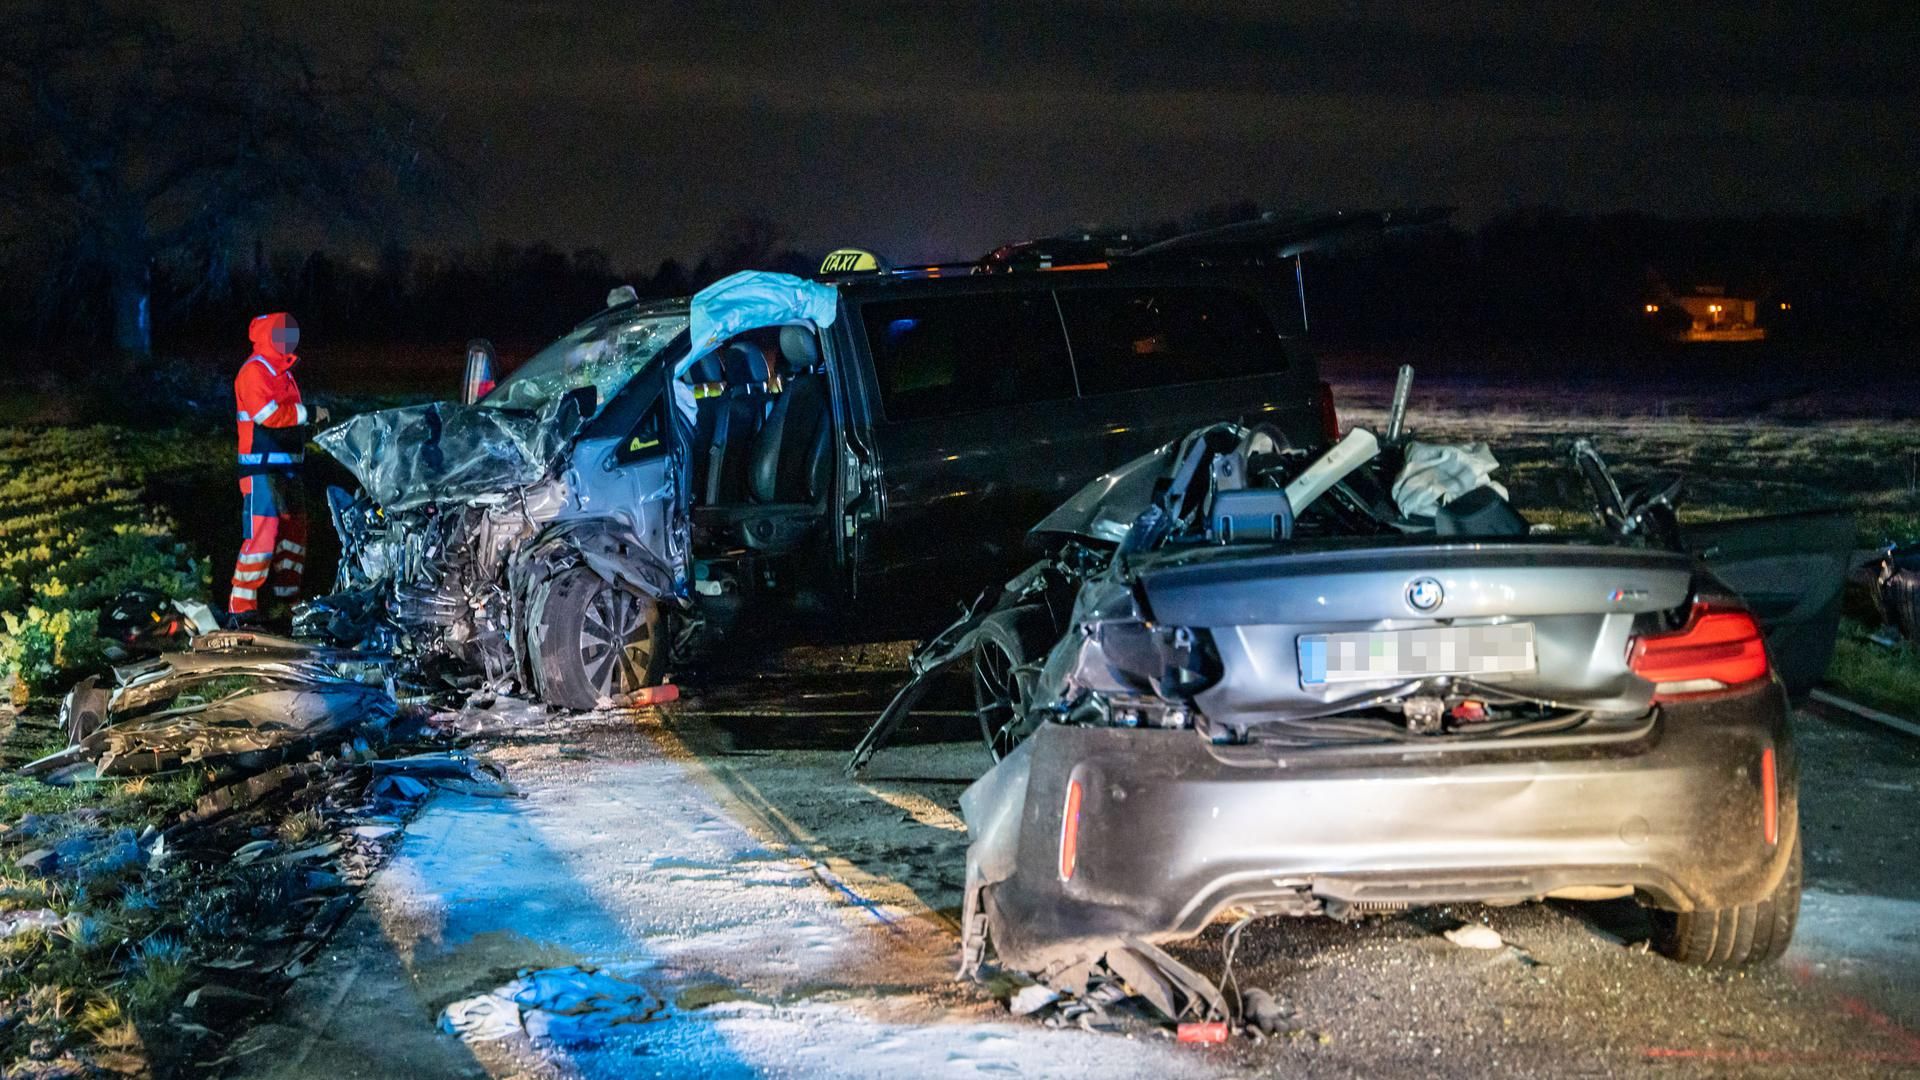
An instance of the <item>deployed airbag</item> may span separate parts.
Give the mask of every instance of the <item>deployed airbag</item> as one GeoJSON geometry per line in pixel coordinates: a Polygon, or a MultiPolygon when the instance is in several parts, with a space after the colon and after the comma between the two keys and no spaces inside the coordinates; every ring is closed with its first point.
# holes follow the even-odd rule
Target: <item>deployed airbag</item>
{"type": "Polygon", "coordinates": [[[837,311],[837,292],[831,287],[785,274],[760,271],[741,271],[720,280],[695,294],[690,303],[690,352],[677,363],[674,374],[681,377],[696,362],[731,337],[756,328],[806,322],[823,329],[833,324],[837,311]]]}

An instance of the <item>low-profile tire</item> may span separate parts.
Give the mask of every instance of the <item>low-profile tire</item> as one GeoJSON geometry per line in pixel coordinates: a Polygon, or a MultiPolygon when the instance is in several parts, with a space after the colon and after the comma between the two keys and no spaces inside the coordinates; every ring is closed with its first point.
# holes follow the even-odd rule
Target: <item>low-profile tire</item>
{"type": "Polygon", "coordinates": [[[976,716],[980,725],[983,741],[993,761],[998,762],[1014,749],[1032,730],[1026,715],[1026,691],[1016,670],[1026,663],[1025,651],[1017,633],[1003,623],[989,622],[981,627],[969,661],[976,716]]]}
{"type": "Polygon", "coordinates": [[[1657,950],[1672,960],[1691,965],[1713,967],[1738,967],[1777,960],[1787,949],[1794,931],[1800,906],[1802,882],[1802,851],[1796,830],[1787,871],[1772,894],[1756,903],[1716,909],[1700,909],[1684,912],[1654,911],[1657,950]]]}
{"type": "Polygon", "coordinates": [[[660,606],[651,598],[623,586],[611,584],[584,567],[567,570],[546,583],[533,609],[537,624],[533,638],[536,654],[532,657],[537,693],[546,704],[572,710],[588,710],[622,704],[634,693],[660,681],[668,648],[660,606]]]}

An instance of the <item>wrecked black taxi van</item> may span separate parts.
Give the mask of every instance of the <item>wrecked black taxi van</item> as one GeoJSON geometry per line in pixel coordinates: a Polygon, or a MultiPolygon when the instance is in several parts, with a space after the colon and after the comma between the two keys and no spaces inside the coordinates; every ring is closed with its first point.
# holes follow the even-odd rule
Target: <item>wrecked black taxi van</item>
{"type": "Polygon", "coordinates": [[[1084,992],[1089,978],[1148,963],[1168,977],[1184,970],[1156,945],[1193,936],[1222,914],[1351,917],[1437,903],[1636,898],[1654,911],[1666,955],[1692,964],[1731,965],[1774,958],[1786,948],[1799,904],[1801,851],[1790,699],[1822,674],[1831,652],[1852,529],[1850,514],[1828,513],[1682,527],[1673,507],[1679,485],[1625,493],[1590,442],[1572,443],[1569,462],[1592,490],[1597,526],[1588,533],[1530,528],[1489,474],[1498,464],[1484,445],[1432,446],[1404,436],[1402,396],[1384,437],[1356,428],[1326,452],[1296,449],[1281,431],[1214,424],[1093,482],[1034,527],[1043,557],[918,650],[911,678],[857,751],[851,768],[863,769],[944,670],[970,671],[983,734],[996,762],[961,798],[969,836],[963,933],[968,971],[990,958],[1065,991],[1084,992]]]}
{"type": "Polygon", "coordinates": [[[398,408],[353,418],[317,438],[362,484],[330,499],[344,554],[335,593],[300,612],[300,636],[397,652],[430,673],[533,694],[551,705],[580,709],[647,698],[673,653],[684,654],[759,598],[778,597],[792,610],[894,614],[1000,577],[1020,564],[1023,527],[1090,479],[1213,417],[1262,418],[1303,443],[1321,440],[1328,395],[1311,362],[1288,340],[1300,323],[1293,297],[1256,272],[1142,258],[1122,268],[1018,274],[861,273],[816,280],[745,271],[681,301],[615,304],[530,359],[479,401],[398,408]]]}

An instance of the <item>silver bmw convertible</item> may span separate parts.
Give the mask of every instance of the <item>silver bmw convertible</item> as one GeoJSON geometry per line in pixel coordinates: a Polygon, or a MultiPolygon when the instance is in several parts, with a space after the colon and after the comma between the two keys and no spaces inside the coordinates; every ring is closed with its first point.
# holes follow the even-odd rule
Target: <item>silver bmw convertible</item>
{"type": "Polygon", "coordinates": [[[968,834],[963,968],[985,959],[1072,988],[1095,966],[1194,935],[1224,913],[1348,917],[1440,903],[1634,898],[1654,911],[1664,954],[1694,965],[1741,965],[1780,956],[1795,927],[1802,863],[1790,697],[1810,687],[1829,661],[1853,526],[1848,513],[1817,513],[1683,527],[1674,508],[1678,485],[1626,492],[1590,442],[1567,446],[1568,466],[1593,496],[1595,526],[1575,533],[1530,526],[1480,464],[1483,447],[1428,446],[1404,435],[1397,411],[1383,436],[1359,428],[1323,452],[1296,451],[1274,430],[1217,424],[1099,479],[1034,527],[1042,558],[915,652],[910,679],[857,751],[851,768],[863,769],[944,670],[968,671],[993,766],[962,795],[968,834]]]}

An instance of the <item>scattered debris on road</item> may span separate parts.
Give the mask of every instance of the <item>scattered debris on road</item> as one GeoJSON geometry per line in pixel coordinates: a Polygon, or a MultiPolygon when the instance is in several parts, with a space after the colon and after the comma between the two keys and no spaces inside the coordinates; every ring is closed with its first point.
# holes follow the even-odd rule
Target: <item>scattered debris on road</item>
{"type": "MultiPolygon", "coordinates": [[[[63,703],[59,727],[72,744],[23,765],[18,773],[64,792],[65,809],[24,815],[1,834],[12,867],[54,902],[0,915],[0,938],[25,957],[68,946],[87,951],[101,934],[137,927],[127,970],[165,973],[146,978],[140,1023],[160,1023],[160,1034],[144,1035],[144,1066],[162,1071],[217,1066],[227,1037],[272,1006],[357,903],[358,891],[385,860],[401,826],[435,788],[495,799],[516,794],[499,772],[455,748],[476,734],[543,723],[543,712],[503,698],[439,712],[399,704],[389,680],[390,657],[315,646],[265,633],[225,631],[194,637],[183,651],[161,653],[114,668],[111,684],[96,675],[75,686],[63,703]],[[190,794],[166,817],[127,821],[126,792],[163,783],[190,794]]],[[[77,1047],[75,1061],[95,1060],[101,1051],[77,1047]]]]}
{"type": "Polygon", "coordinates": [[[596,1046],[625,1033],[625,1029],[667,1018],[668,1003],[644,987],[593,967],[570,966],[536,970],[523,970],[515,980],[491,992],[456,1001],[445,1008],[439,1021],[442,1029],[469,1042],[497,1041],[524,1034],[535,1047],[578,1048],[596,1046]]]}
{"type": "Polygon", "coordinates": [[[116,669],[117,687],[109,692],[91,678],[74,687],[62,709],[65,725],[74,745],[24,766],[23,772],[60,786],[105,777],[164,772],[195,765],[248,773],[311,751],[325,741],[385,728],[397,710],[378,663],[352,654],[332,655],[288,639],[245,633],[219,633],[196,639],[191,650],[116,669]]]}
{"type": "Polygon", "coordinates": [[[1478,923],[1467,923],[1457,927],[1444,931],[1442,936],[1451,943],[1462,948],[1482,950],[1495,950],[1503,947],[1505,943],[1499,933],[1488,926],[1478,923]]]}

